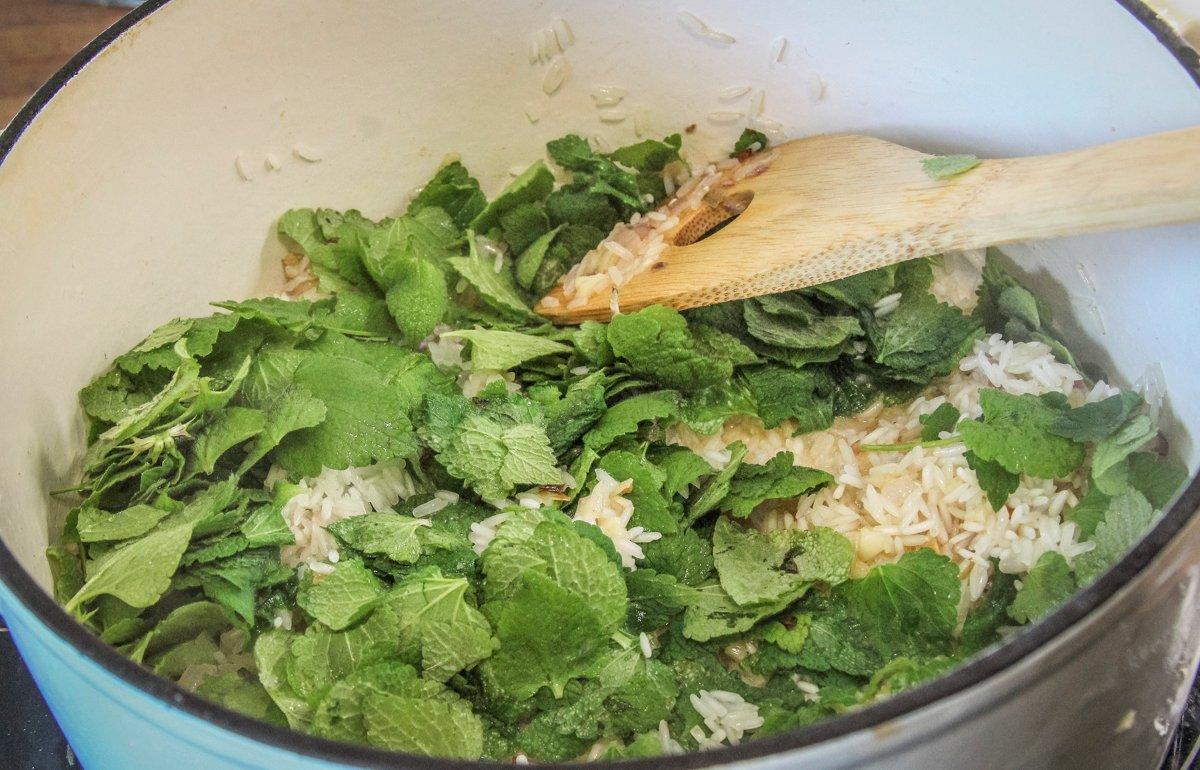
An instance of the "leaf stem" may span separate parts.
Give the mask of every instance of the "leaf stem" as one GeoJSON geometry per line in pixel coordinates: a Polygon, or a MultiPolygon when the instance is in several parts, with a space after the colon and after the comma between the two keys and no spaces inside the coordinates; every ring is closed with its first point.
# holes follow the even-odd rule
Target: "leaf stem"
{"type": "Polygon", "coordinates": [[[925,441],[918,440],[894,444],[862,444],[858,448],[861,452],[901,452],[908,451],[919,446],[925,448],[933,448],[956,445],[962,442],[961,438],[957,435],[944,439],[925,441]]]}

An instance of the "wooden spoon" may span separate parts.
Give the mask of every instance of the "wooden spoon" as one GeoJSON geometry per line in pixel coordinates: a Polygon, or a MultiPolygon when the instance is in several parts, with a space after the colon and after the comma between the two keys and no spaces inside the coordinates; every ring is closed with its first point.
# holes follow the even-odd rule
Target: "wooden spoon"
{"type": "MultiPolygon", "coordinates": [[[[1023,240],[1172,223],[1200,218],[1200,126],[1048,156],[981,161],[977,167],[946,180],[933,179],[921,164],[931,156],[879,139],[858,135],[824,135],[784,143],[764,172],[709,191],[701,208],[666,233],[667,247],[652,266],[634,277],[617,291],[621,312],[630,312],[656,303],[683,309],[811,286],[921,256],[1023,240]],[[696,239],[735,214],[737,218],[707,238],[696,239]]],[[[607,288],[573,308],[560,283],[534,310],[559,324],[610,319],[611,292],[607,288]]]]}

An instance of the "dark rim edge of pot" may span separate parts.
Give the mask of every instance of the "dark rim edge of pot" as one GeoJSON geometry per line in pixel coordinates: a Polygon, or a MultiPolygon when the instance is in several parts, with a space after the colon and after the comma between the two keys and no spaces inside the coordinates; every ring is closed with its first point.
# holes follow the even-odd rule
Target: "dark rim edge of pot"
{"type": "MultiPolygon", "coordinates": [[[[680,770],[709,767],[784,753],[870,729],[965,690],[1017,664],[1094,611],[1143,571],[1200,508],[1200,478],[1198,474],[1142,541],[1112,569],[1037,624],[977,658],[928,683],[876,703],[818,723],[732,747],[668,757],[620,761],[617,765],[632,770],[680,770]]],[[[421,770],[462,770],[487,766],[512,767],[490,762],[471,762],[406,755],[333,741],[261,722],[204,699],[132,662],[76,622],[37,584],[0,539],[0,579],[39,621],[117,678],[190,715],[263,744],[324,761],[363,768],[394,768],[399,755],[407,766],[421,770]]],[[[41,86],[0,135],[0,164],[42,109],[81,69],[129,29],[172,0],[147,0],[100,34],[41,86]]],[[[1152,33],[1200,87],[1200,54],[1142,0],[1114,0],[1152,33]]],[[[543,767],[580,767],[579,763],[539,764],[543,767]]]]}

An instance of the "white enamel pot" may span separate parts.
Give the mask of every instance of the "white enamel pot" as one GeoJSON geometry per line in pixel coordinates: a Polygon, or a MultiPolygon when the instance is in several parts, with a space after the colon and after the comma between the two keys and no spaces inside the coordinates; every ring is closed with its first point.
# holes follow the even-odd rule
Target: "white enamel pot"
{"type": "MultiPolygon", "coordinates": [[[[494,193],[512,165],[540,157],[545,141],[572,130],[616,143],[634,139],[634,122],[659,135],[697,124],[688,140],[699,154],[728,146],[741,127],[710,121],[713,112],[746,110],[717,97],[725,89],[746,84],[766,89],[765,115],[793,135],[837,131],[866,132],[922,149],[996,156],[1035,154],[1200,123],[1200,66],[1194,53],[1137,0],[907,0],[809,0],[802,2],[691,0],[685,10],[736,39],[731,45],[695,34],[665,2],[339,0],[151,0],[83,51],[42,89],[0,137],[0,576],[0,612],[87,770],[111,768],[452,768],[466,765],[344,746],[260,724],[198,699],[123,659],[71,621],[44,593],[50,577],[42,555],[61,515],[46,493],[73,480],[84,443],[75,392],[152,327],[174,316],[204,313],[207,301],[277,290],[281,281],[273,222],[292,206],[357,207],[373,217],[395,213],[409,188],[428,178],[445,153],[457,152],[494,193]],[[560,17],[574,29],[566,80],[552,97],[543,93],[544,66],[529,63],[529,36],[560,17]],[[604,84],[628,89],[624,122],[602,123],[589,92],[604,84]],[[788,40],[782,62],[771,56],[778,38],[788,40]]],[[[733,748],[629,765],[647,768],[1153,767],[1198,663],[1200,568],[1200,482],[1194,478],[1165,516],[1119,566],[1041,623],[944,678],[825,723],[733,748]]],[[[1126,385],[1157,362],[1169,387],[1163,425],[1174,447],[1195,475],[1200,414],[1200,226],[1191,225],[1021,245],[1007,251],[1051,304],[1080,354],[1126,385]]]]}

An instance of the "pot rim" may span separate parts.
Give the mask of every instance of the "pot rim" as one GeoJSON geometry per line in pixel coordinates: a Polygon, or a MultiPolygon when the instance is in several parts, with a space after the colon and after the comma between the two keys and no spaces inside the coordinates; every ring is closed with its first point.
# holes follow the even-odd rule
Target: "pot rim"
{"type": "MultiPolygon", "coordinates": [[[[944,676],[871,705],[810,725],[735,746],[674,756],[620,761],[620,766],[636,770],[680,770],[712,767],[790,752],[874,728],[977,685],[1019,663],[1088,616],[1144,570],[1200,509],[1200,472],[1139,544],[1108,572],[1036,624],[944,676]]],[[[126,683],[192,716],[256,742],[318,760],[360,768],[395,768],[398,755],[414,770],[466,770],[471,768],[512,766],[488,761],[463,761],[404,754],[342,743],[268,724],[213,703],[144,668],[106,644],[67,614],[36,582],[0,538],[0,580],[41,623],[101,667],[126,683]]],[[[0,165],[41,110],[85,66],[131,28],[172,0],[149,0],[125,15],[84,47],[35,92],[0,135],[0,165]]],[[[1143,0],[1114,0],[1155,36],[1200,87],[1200,55],[1143,0]]],[[[580,767],[579,763],[538,764],[546,768],[580,767]]]]}

